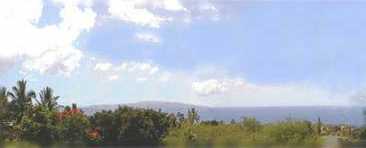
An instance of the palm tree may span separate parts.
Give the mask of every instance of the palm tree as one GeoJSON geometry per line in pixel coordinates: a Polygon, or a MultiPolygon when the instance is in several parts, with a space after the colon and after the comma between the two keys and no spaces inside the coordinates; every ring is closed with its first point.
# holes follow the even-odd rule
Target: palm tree
{"type": "Polygon", "coordinates": [[[48,87],[47,87],[42,90],[41,90],[39,94],[40,98],[39,105],[40,105],[47,108],[50,111],[54,110],[55,108],[56,110],[57,105],[57,101],[59,98],[59,96],[54,96],[54,92],[52,88],[48,87]]]}
{"type": "Polygon", "coordinates": [[[5,116],[8,104],[8,100],[7,89],[5,87],[1,87],[0,90],[0,121],[3,120],[3,119],[5,116]]]}
{"type": "Polygon", "coordinates": [[[27,88],[27,81],[25,80],[21,80],[19,81],[18,81],[16,86],[12,87],[12,92],[9,92],[8,94],[11,99],[11,106],[13,110],[16,117],[16,123],[19,123],[25,115],[27,115],[31,112],[32,106],[32,99],[36,98],[36,93],[32,90],[28,91],[27,88]]]}
{"type": "Polygon", "coordinates": [[[3,107],[8,101],[7,89],[5,87],[1,87],[0,90],[0,106],[3,107]]]}

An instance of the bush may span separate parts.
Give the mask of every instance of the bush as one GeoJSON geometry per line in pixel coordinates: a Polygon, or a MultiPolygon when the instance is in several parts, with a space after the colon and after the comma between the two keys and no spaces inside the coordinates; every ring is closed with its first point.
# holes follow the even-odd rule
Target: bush
{"type": "Polygon", "coordinates": [[[162,139],[166,134],[169,128],[176,126],[176,120],[173,116],[169,116],[168,114],[152,110],[144,109],[136,109],[128,107],[120,107],[114,111],[104,111],[96,113],[90,118],[94,128],[99,130],[101,134],[101,144],[108,145],[156,145],[160,144],[162,139]]]}
{"type": "Polygon", "coordinates": [[[311,145],[311,147],[318,146],[320,138],[314,133],[311,127],[312,126],[310,122],[300,121],[287,121],[276,123],[262,125],[253,118],[244,118],[243,122],[232,124],[222,124],[218,125],[200,124],[191,126],[189,125],[184,125],[171,130],[163,142],[168,146],[199,147],[215,146],[220,147],[231,147],[254,146],[263,146],[267,147],[272,146],[288,146],[311,145]]]}
{"type": "Polygon", "coordinates": [[[274,145],[278,144],[283,145],[310,145],[315,144],[317,143],[319,138],[312,128],[312,124],[309,122],[305,121],[301,121],[287,120],[289,121],[285,121],[266,125],[263,130],[263,135],[266,140],[270,144],[274,144],[274,145]]]}
{"type": "Polygon", "coordinates": [[[87,132],[90,127],[90,123],[88,119],[85,115],[80,112],[76,112],[76,113],[71,114],[64,117],[61,122],[61,131],[62,141],[67,144],[83,144],[86,140],[87,142],[87,132]]]}
{"type": "Polygon", "coordinates": [[[24,117],[21,122],[20,127],[22,131],[21,134],[21,139],[28,141],[31,141],[40,144],[44,145],[48,145],[56,142],[59,141],[60,129],[57,123],[56,118],[56,112],[49,111],[44,108],[40,107],[38,108],[37,108],[32,117],[24,117]]]}

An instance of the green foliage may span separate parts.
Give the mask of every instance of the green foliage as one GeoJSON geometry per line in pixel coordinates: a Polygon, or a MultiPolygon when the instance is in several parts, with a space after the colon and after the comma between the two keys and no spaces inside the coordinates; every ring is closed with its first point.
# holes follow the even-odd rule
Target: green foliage
{"type": "Polygon", "coordinates": [[[317,134],[320,135],[321,135],[322,129],[321,130],[322,126],[322,123],[320,117],[318,117],[317,125],[316,126],[317,134]]]}
{"type": "Polygon", "coordinates": [[[175,118],[165,113],[159,112],[153,110],[141,109],[136,109],[128,107],[120,107],[113,112],[109,111],[105,111],[96,113],[91,119],[93,126],[101,131],[102,143],[106,145],[155,145],[159,144],[162,138],[167,132],[170,127],[174,127],[176,124],[175,118]]]}
{"type": "Polygon", "coordinates": [[[259,121],[258,122],[255,118],[251,117],[244,117],[242,123],[241,121],[241,125],[242,127],[245,132],[250,134],[254,134],[259,131],[260,131],[262,126],[259,121]]]}
{"type": "Polygon", "coordinates": [[[296,121],[290,120],[276,123],[266,124],[261,124],[254,118],[243,118],[243,121],[238,123],[208,124],[212,122],[206,122],[195,125],[187,124],[190,122],[183,123],[180,127],[170,130],[163,142],[167,145],[173,147],[177,146],[184,147],[225,147],[262,146],[266,147],[271,146],[289,146],[310,145],[311,147],[315,147],[319,145],[319,138],[316,133],[312,130],[310,122],[302,121],[296,121]]]}
{"type": "Polygon", "coordinates": [[[317,144],[316,143],[318,139],[317,135],[312,128],[312,126],[310,122],[305,121],[301,121],[287,120],[289,121],[285,121],[274,124],[269,124],[265,126],[264,125],[263,133],[267,141],[272,144],[298,145],[315,144],[317,144]]]}
{"type": "Polygon", "coordinates": [[[35,110],[33,116],[23,118],[23,119],[20,124],[21,130],[22,130],[21,135],[21,139],[28,141],[31,141],[40,144],[45,145],[49,145],[55,143],[59,140],[60,140],[60,128],[58,123],[57,122],[56,112],[53,112],[48,110],[44,107],[43,106],[39,106],[35,108],[35,110]]]}
{"type": "Polygon", "coordinates": [[[361,129],[359,136],[360,139],[366,139],[366,107],[363,111],[364,123],[363,127],[361,129]]]}
{"type": "Polygon", "coordinates": [[[7,113],[9,101],[8,103],[8,93],[6,88],[5,87],[1,87],[3,88],[0,88],[0,122],[5,119],[7,118],[7,113]]]}
{"type": "Polygon", "coordinates": [[[11,92],[7,92],[6,88],[0,88],[0,143],[6,141],[13,141],[22,143],[22,142],[27,141],[44,146],[48,146],[59,143],[64,144],[81,144],[89,142],[87,131],[89,131],[91,126],[88,118],[74,104],[72,109],[69,107],[60,113],[58,110],[57,101],[59,97],[54,95],[53,89],[47,87],[39,92],[40,101],[36,100],[36,93],[32,90],[28,90],[27,85],[27,81],[22,80],[17,82],[17,86],[13,87],[11,92]],[[33,104],[33,99],[37,101],[37,104],[33,104]],[[10,102],[7,101],[9,96],[10,102]]]}
{"type": "Polygon", "coordinates": [[[50,111],[54,111],[56,109],[57,105],[57,101],[59,98],[59,96],[54,96],[54,92],[52,88],[48,87],[47,87],[42,90],[41,90],[39,94],[40,98],[39,105],[44,107],[50,111]]]}
{"type": "Polygon", "coordinates": [[[49,86],[40,91],[38,101],[34,91],[28,90],[26,80],[17,81],[17,85],[9,92],[4,88],[0,88],[0,144],[4,142],[14,147],[38,147],[32,144],[38,144],[44,147],[49,147],[55,144],[71,146],[87,146],[91,145],[110,146],[119,146],[132,145],[147,146],[165,144],[169,146],[198,147],[229,147],[258,146],[267,147],[270,145],[282,146],[309,145],[312,147],[319,145],[319,132],[320,122],[316,125],[306,121],[297,121],[291,120],[275,123],[262,124],[252,117],[245,117],[242,121],[226,123],[214,120],[210,121],[201,121],[197,110],[193,108],[188,110],[186,116],[181,113],[177,113],[177,115],[164,113],[159,110],[133,108],[129,107],[120,107],[113,111],[106,111],[98,112],[89,117],[83,114],[76,104],[72,104],[72,107],[67,106],[62,109],[57,102],[59,98],[49,86]],[[37,104],[33,104],[32,99],[37,100],[37,104]],[[311,127],[317,127],[316,131],[311,127]]]}
{"type": "Polygon", "coordinates": [[[365,127],[361,128],[361,129],[359,137],[362,139],[366,139],[366,128],[365,127]]]}
{"type": "Polygon", "coordinates": [[[204,147],[208,146],[229,147],[240,146],[249,136],[244,133],[240,125],[224,124],[215,125],[203,124],[193,126],[183,126],[179,128],[172,129],[169,133],[169,135],[164,139],[164,143],[172,147],[176,146],[189,147],[204,147]]]}
{"type": "Polygon", "coordinates": [[[27,91],[27,81],[23,80],[19,81],[18,81],[16,86],[12,87],[12,92],[8,92],[8,96],[11,98],[10,107],[10,111],[13,117],[14,115],[15,117],[15,122],[19,124],[23,117],[30,115],[32,110],[32,100],[36,97],[36,93],[32,90],[27,91]]]}
{"type": "Polygon", "coordinates": [[[92,125],[99,130],[101,135],[102,135],[101,140],[105,143],[111,144],[117,140],[118,131],[116,131],[115,126],[116,128],[115,117],[112,111],[101,111],[103,112],[98,112],[93,115],[90,120],[92,125]]]}
{"type": "Polygon", "coordinates": [[[87,137],[86,134],[91,125],[88,119],[84,114],[80,113],[73,113],[69,115],[66,115],[62,120],[60,124],[61,124],[61,138],[64,143],[69,144],[83,144],[85,140],[86,142],[87,137]]]}
{"type": "Polygon", "coordinates": [[[18,142],[12,141],[12,142],[8,142],[3,144],[4,145],[0,145],[1,147],[6,148],[40,148],[42,147],[38,145],[30,142],[21,141],[23,142],[17,141],[18,142]]]}
{"type": "Polygon", "coordinates": [[[221,124],[223,124],[223,121],[212,120],[210,121],[203,121],[199,124],[213,125],[213,126],[221,124]]]}
{"type": "Polygon", "coordinates": [[[6,126],[6,122],[8,121],[8,104],[7,89],[5,87],[1,87],[3,88],[0,88],[0,143],[3,143],[4,141],[7,137],[9,131],[8,130],[6,126]]]}

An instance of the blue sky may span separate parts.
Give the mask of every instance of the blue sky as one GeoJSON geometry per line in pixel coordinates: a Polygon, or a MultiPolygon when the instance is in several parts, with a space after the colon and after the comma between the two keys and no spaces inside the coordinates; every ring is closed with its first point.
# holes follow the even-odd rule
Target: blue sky
{"type": "Polygon", "coordinates": [[[47,85],[52,86],[61,97],[61,103],[66,104],[76,102],[82,105],[122,103],[144,101],[166,101],[218,106],[342,105],[353,105],[365,102],[354,97],[364,93],[366,78],[366,45],[364,41],[366,37],[366,18],[365,13],[366,2],[316,1],[255,1],[239,0],[235,1],[185,0],[157,0],[153,1],[141,0],[79,0],[70,2],[66,0],[17,0],[4,2],[0,7],[0,38],[6,43],[0,43],[0,85],[13,86],[16,80],[24,78],[29,80],[32,87],[37,90],[47,85]]]}

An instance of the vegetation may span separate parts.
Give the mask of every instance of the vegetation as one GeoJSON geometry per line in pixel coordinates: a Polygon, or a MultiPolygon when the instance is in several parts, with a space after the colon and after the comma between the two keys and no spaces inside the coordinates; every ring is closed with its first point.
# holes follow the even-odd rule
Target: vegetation
{"type": "Polygon", "coordinates": [[[366,145],[366,108],[363,113],[364,115],[365,124],[360,128],[353,128],[340,133],[344,138],[342,138],[342,141],[341,141],[344,147],[365,147],[366,145]],[[345,136],[346,134],[346,138],[345,136]]]}
{"type": "Polygon", "coordinates": [[[114,111],[105,111],[99,112],[89,117],[84,114],[76,105],[61,107],[57,102],[60,96],[55,96],[53,89],[49,87],[44,88],[39,92],[38,97],[35,91],[28,89],[27,81],[22,80],[17,82],[16,86],[9,91],[4,87],[0,88],[0,144],[15,145],[22,147],[25,145],[39,145],[43,146],[60,145],[84,146],[93,145],[159,145],[169,129],[177,126],[177,121],[175,115],[147,109],[141,109],[126,107],[121,107],[114,111]]]}
{"type": "Polygon", "coordinates": [[[263,147],[278,146],[297,146],[301,145],[305,146],[316,147],[320,145],[320,138],[315,133],[310,122],[304,121],[298,121],[290,120],[282,122],[266,124],[262,124],[254,118],[244,118],[241,122],[228,124],[221,122],[208,122],[214,124],[200,124],[192,125],[188,123],[182,123],[182,126],[171,130],[168,135],[164,140],[164,143],[173,147],[177,145],[184,147],[204,147],[209,146],[226,147],[259,146],[263,147]]]}
{"type": "MultiPolygon", "coordinates": [[[[147,145],[152,146],[164,145],[174,147],[178,146],[185,147],[241,147],[246,146],[250,147],[289,146],[289,147],[302,145],[312,147],[318,147],[321,143],[321,135],[325,133],[323,129],[325,125],[321,123],[320,118],[317,123],[312,123],[307,121],[289,120],[273,123],[261,123],[252,117],[246,117],[239,121],[233,120],[229,123],[221,121],[201,121],[199,115],[198,111],[193,108],[187,111],[186,116],[182,113],[172,114],[165,113],[158,110],[134,108],[124,106],[112,111],[104,111],[98,112],[91,116],[87,116],[74,103],[70,106],[62,106],[57,103],[60,97],[56,96],[52,88],[48,87],[41,90],[38,95],[33,90],[29,89],[25,80],[20,80],[10,90],[4,87],[0,88],[0,144],[5,144],[2,146],[36,147],[39,145],[47,147],[55,145],[60,146],[68,145],[81,147],[96,146],[143,146],[147,145]]],[[[364,131],[360,129],[358,137],[366,135],[364,131]]]]}
{"type": "Polygon", "coordinates": [[[146,109],[135,109],[128,107],[120,107],[114,111],[107,111],[99,112],[90,117],[90,120],[95,131],[100,134],[95,139],[97,144],[108,145],[156,145],[160,144],[162,139],[165,135],[169,128],[176,126],[176,121],[174,116],[152,110],[146,109]]]}

